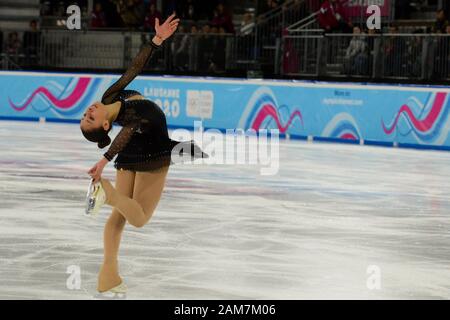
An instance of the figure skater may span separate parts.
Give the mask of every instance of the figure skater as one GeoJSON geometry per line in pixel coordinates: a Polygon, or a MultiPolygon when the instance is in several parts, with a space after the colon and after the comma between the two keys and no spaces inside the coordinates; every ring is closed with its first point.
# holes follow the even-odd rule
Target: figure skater
{"type": "Polygon", "coordinates": [[[103,157],[88,172],[92,178],[87,197],[86,214],[91,215],[97,214],[101,206],[106,203],[114,208],[106,224],[104,231],[104,261],[99,273],[97,290],[101,293],[107,292],[117,294],[127,292],[118,271],[118,253],[122,232],[126,222],[138,228],[143,227],[150,219],[160,199],[164,187],[169,166],[173,162],[172,153],[177,149],[176,155],[189,154],[189,159],[207,157],[194,142],[177,142],[170,139],[168,135],[165,114],[154,102],[145,99],[138,91],[123,90],[143,69],[155,50],[159,49],[163,42],[175,32],[180,21],[173,14],[161,26],[157,18],[155,22],[156,34],[149,44],[144,45],[127,70],[104,94],[101,102],[96,102],[87,109],[80,122],[81,131],[87,140],[97,143],[99,148],[104,148],[112,142],[108,135],[113,123],[120,125],[122,128],[103,157]],[[115,189],[108,180],[100,177],[106,164],[117,155],[113,166],[117,169],[115,189]]]}

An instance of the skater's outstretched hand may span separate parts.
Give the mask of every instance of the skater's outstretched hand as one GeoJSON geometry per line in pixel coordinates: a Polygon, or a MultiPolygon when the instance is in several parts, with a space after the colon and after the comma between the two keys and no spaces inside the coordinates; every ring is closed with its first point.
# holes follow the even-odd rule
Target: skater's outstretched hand
{"type": "Polygon", "coordinates": [[[99,182],[104,168],[108,162],[108,160],[104,158],[103,158],[95,164],[88,172],[88,173],[92,178],[94,181],[94,183],[99,182]]]}
{"type": "Polygon", "coordinates": [[[159,19],[157,17],[155,20],[155,26],[156,36],[160,38],[163,41],[170,37],[176,30],[179,24],[180,20],[181,19],[175,19],[176,14],[174,12],[172,15],[168,17],[164,23],[160,25],[159,23],[159,19]]]}

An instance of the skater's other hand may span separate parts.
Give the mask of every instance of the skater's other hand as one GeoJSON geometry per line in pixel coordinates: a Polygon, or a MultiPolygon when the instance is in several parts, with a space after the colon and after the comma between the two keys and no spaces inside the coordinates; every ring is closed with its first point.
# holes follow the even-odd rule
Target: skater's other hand
{"type": "Polygon", "coordinates": [[[99,182],[104,168],[107,162],[103,159],[102,159],[93,166],[88,172],[88,173],[92,178],[94,181],[94,183],[99,182]]]}

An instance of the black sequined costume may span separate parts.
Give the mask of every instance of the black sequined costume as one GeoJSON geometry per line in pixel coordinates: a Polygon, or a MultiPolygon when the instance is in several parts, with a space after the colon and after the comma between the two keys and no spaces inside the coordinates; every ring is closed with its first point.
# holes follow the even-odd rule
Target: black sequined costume
{"type": "Polygon", "coordinates": [[[117,155],[114,165],[116,169],[135,171],[149,171],[156,170],[169,165],[173,162],[172,156],[179,156],[189,153],[191,159],[207,157],[193,142],[178,142],[170,139],[168,135],[165,113],[152,101],[140,99],[136,100],[126,100],[141,93],[131,90],[124,90],[127,85],[140,73],[149,60],[155,50],[160,48],[151,42],[143,47],[128,69],[105,93],[102,98],[102,103],[109,104],[119,101],[121,102],[119,114],[113,123],[123,127],[117,135],[104,157],[110,161],[117,155]],[[178,152],[172,155],[174,147],[178,152]]]}

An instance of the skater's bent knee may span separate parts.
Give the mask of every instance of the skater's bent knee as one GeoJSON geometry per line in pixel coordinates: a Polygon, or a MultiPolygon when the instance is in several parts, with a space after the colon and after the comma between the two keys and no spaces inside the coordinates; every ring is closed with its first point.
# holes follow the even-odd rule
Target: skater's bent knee
{"type": "Polygon", "coordinates": [[[145,227],[145,225],[147,221],[143,220],[139,220],[137,221],[129,222],[131,225],[137,228],[142,228],[144,225],[145,227]]]}

